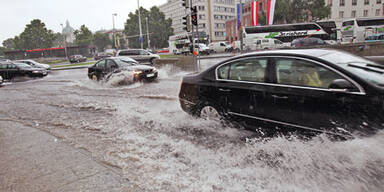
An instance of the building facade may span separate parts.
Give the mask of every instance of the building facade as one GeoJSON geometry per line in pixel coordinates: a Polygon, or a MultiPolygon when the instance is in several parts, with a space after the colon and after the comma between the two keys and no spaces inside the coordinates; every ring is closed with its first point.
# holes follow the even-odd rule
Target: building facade
{"type": "MultiPolygon", "coordinates": [[[[238,0],[192,0],[193,6],[197,6],[198,14],[198,30],[207,34],[212,41],[222,41],[227,39],[226,28],[226,21],[236,18],[236,5],[238,0]]],[[[182,0],[169,0],[166,4],[159,6],[160,10],[165,14],[166,18],[172,18],[172,26],[174,30],[174,35],[185,33],[182,17],[186,16],[190,12],[182,6],[182,0]]]]}
{"type": "Polygon", "coordinates": [[[335,20],[339,28],[339,26],[341,26],[342,21],[347,19],[354,18],[360,18],[379,17],[383,17],[384,15],[384,0],[326,0],[327,4],[331,5],[331,14],[330,18],[331,20],[335,20]]]}

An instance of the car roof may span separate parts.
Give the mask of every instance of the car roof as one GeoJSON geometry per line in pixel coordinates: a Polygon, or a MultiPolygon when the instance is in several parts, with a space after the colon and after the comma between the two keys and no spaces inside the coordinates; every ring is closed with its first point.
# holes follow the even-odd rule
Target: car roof
{"type": "Polygon", "coordinates": [[[263,51],[248,53],[238,56],[239,57],[249,56],[268,55],[294,55],[301,56],[318,57],[332,53],[339,50],[331,49],[281,49],[277,50],[273,50],[263,51]]]}

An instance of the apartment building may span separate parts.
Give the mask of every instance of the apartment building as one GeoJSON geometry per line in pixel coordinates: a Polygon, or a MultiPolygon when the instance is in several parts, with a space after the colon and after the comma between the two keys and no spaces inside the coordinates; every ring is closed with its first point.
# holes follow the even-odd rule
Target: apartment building
{"type": "Polygon", "coordinates": [[[375,17],[383,17],[384,15],[384,11],[383,13],[384,7],[384,0],[326,0],[326,4],[331,4],[331,14],[330,18],[331,20],[335,20],[337,22],[338,26],[340,26],[342,21],[346,19],[354,18],[375,17]]]}
{"type": "MultiPolygon", "coordinates": [[[[222,41],[226,39],[226,30],[225,21],[236,18],[236,4],[238,0],[192,0],[193,6],[197,6],[198,14],[198,23],[199,31],[204,32],[208,35],[212,41],[222,41]]],[[[185,33],[182,16],[183,17],[189,13],[182,5],[182,0],[168,0],[168,2],[158,7],[165,14],[166,18],[172,18],[172,25],[175,34],[180,34],[185,33]]]]}

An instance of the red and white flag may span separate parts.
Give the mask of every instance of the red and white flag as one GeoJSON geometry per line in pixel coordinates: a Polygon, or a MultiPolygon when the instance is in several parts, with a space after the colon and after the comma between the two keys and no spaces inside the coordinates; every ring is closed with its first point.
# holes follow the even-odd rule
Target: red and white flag
{"type": "Polygon", "coordinates": [[[275,6],[276,0],[268,0],[267,3],[267,23],[268,25],[272,25],[273,24],[274,16],[275,6]]]}
{"type": "Polygon", "coordinates": [[[254,1],[251,3],[252,11],[252,26],[257,26],[258,22],[258,1],[254,1]]]}

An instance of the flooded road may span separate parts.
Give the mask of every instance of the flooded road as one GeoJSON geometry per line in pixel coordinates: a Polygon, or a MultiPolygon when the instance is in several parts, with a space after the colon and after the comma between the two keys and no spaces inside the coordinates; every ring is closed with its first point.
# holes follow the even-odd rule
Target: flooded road
{"type": "Polygon", "coordinates": [[[120,169],[124,178],[128,181],[127,187],[133,191],[341,191],[382,191],[384,187],[384,132],[380,132],[373,137],[340,142],[333,142],[321,135],[309,141],[280,137],[268,139],[259,138],[256,133],[223,126],[216,123],[193,118],[181,110],[178,100],[181,78],[186,72],[180,71],[171,73],[169,68],[159,69],[159,81],[151,83],[138,83],[118,87],[105,83],[93,82],[86,77],[87,70],[83,69],[53,72],[45,78],[7,84],[0,89],[0,118],[20,123],[34,129],[42,130],[78,149],[86,150],[96,159],[106,165],[120,169]]]}

